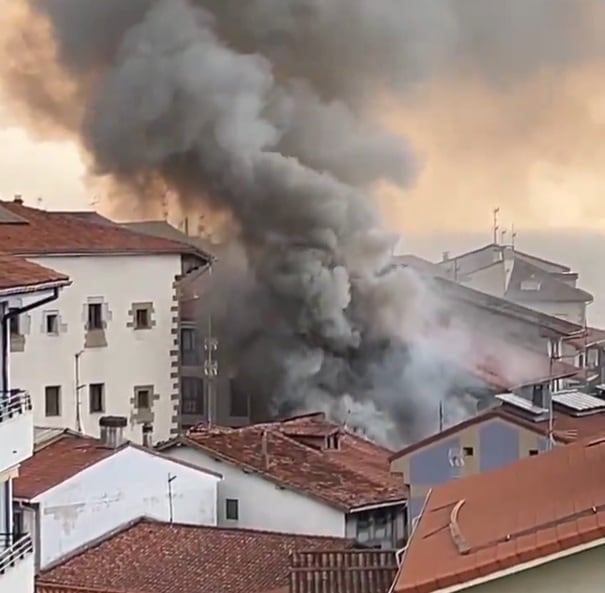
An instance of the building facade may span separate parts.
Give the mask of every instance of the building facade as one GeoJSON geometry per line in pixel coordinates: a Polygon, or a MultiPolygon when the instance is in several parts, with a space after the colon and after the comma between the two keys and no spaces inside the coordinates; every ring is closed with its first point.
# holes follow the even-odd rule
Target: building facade
{"type": "Polygon", "coordinates": [[[407,492],[399,476],[390,475],[388,451],[325,420],[322,414],[310,414],[297,418],[239,428],[196,428],[185,436],[159,445],[159,450],[176,459],[221,473],[224,477],[219,485],[218,520],[220,526],[268,530],[277,532],[339,537],[356,540],[360,545],[388,549],[397,547],[406,539],[405,520],[407,492]]]}
{"type": "Polygon", "coordinates": [[[123,440],[123,430],[128,421],[124,417],[104,417],[100,420],[102,437],[97,439],[64,431],[36,446],[35,454],[23,464],[21,473],[14,485],[14,514],[24,531],[31,536],[34,543],[36,567],[39,571],[68,554],[128,522],[143,516],[159,521],[176,522],[188,525],[217,525],[217,488],[221,478],[219,474],[181,463],[157,453],[149,448],[138,446],[123,440]]]}
{"type": "MultiPolygon", "coordinates": [[[[180,409],[179,386],[179,282],[183,277],[205,267],[208,257],[190,246],[168,240],[142,236],[103,219],[99,222],[76,214],[47,212],[26,207],[19,203],[1,203],[0,209],[17,220],[11,224],[0,224],[0,238],[15,253],[28,254],[33,260],[69,275],[73,283],[54,302],[12,318],[9,329],[14,379],[31,394],[36,425],[69,428],[94,435],[98,433],[98,420],[104,413],[128,418],[126,437],[141,443],[143,426],[151,426],[153,440],[165,439],[178,431],[180,409]],[[35,362],[37,373],[30,372],[35,362]]],[[[21,297],[15,296],[9,301],[9,308],[15,310],[21,306],[21,297]]]]}
{"type": "Polygon", "coordinates": [[[0,255],[0,343],[1,361],[0,384],[0,591],[30,593],[34,592],[34,567],[33,544],[31,537],[23,532],[13,516],[14,485],[22,465],[32,455],[34,431],[32,405],[30,395],[22,389],[12,376],[9,328],[15,313],[11,315],[9,306],[13,299],[20,298],[21,310],[33,311],[38,307],[56,300],[61,289],[69,283],[66,276],[41,267],[22,259],[0,255]]]}

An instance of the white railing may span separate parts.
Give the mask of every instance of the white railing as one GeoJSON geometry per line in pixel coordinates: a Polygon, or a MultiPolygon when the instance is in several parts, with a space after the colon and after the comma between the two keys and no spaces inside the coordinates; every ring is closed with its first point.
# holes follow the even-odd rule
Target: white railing
{"type": "Polygon", "coordinates": [[[6,546],[0,545],[0,576],[17,563],[33,552],[33,542],[30,534],[0,534],[0,540],[8,540],[9,545],[6,546]]]}
{"type": "Polygon", "coordinates": [[[32,410],[31,396],[27,392],[20,390],[13,390],[6,392],[0,392],[0,423],[16,416],[32,410]]]}

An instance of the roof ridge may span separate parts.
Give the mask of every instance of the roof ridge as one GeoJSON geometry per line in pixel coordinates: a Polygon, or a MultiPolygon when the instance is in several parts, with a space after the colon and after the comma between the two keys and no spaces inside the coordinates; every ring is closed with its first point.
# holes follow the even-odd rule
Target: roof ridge
{"type": "Polygon", "coordinates": [[[47,565],[44,569],[39,572],[39,577],[54,569],[58,566],[102,545],[106,541],[116,536],[129,530],[138,524],[144,522],[155,522],[156,520],[146,515],[141,515],[133,519],[129,520],[104,533],[98,537],[91,540],[69,552],[59,557],[47,565]]]}

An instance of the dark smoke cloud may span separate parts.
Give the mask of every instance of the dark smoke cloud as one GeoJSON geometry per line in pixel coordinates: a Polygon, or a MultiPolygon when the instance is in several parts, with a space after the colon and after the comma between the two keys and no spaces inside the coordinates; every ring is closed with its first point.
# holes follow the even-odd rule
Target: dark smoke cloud
{"type": "Polygon", "coordinates": [[[249,267],[234,280],[233,291],[247,299],[239,313],[229,310],[222,330],[237,359],[247,388],[273,412],[319,406],[339,417],[354,418],[383,440],[414,438],[435,424],[438,400],[459,381],[449,367],[438,364],[441,345],[427,337],[435,296],[409,272],[388,266],[395,239],[384,233],[365,191],[382,179],[406,186],[418,168],[408,147],[375,123],[372,110],[379,95],[413,92],[428,77],[475,73],[496,84],[505,84],[543,68],[564,68],[568,62],[600,54],[602,44],[589,28],[594,2],[574,3],[562,0],[268,0],[102,0],[31,0],[51,20],[62,62],[72,78],[94,76],[82,131],[84,144],[93,156],[97,172],[145,189],[160,177],[190,205],[202,196],[231,211],[240,228],[249,267]]]}

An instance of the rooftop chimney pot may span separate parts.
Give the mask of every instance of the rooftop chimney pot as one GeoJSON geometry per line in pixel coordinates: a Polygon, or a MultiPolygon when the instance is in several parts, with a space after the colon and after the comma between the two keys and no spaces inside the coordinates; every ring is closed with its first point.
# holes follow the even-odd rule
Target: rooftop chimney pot
{"type": "Polygon", "coordinates": [[[127,418],[120,416],[104,416],[99,419],[100,434],[100,438],[104,446],[116,449],[124,443],[124,438],[123,433],[124,429],[127,425],[127,418]]]}
{"type": "Polygon", "coordinates": [[[19,194],[18,194],[14,196],[14,203],[21,205],[23,205],[23,200],[21,195],[19,194]]]}
{"type": "Polygon", "coordinates": [[[153,427],[151,423],[146,422],[142,426],[142,442],[144,447],[149,448],[153,448],[153,437],[152,435],[153,431],[153,427]]]}

